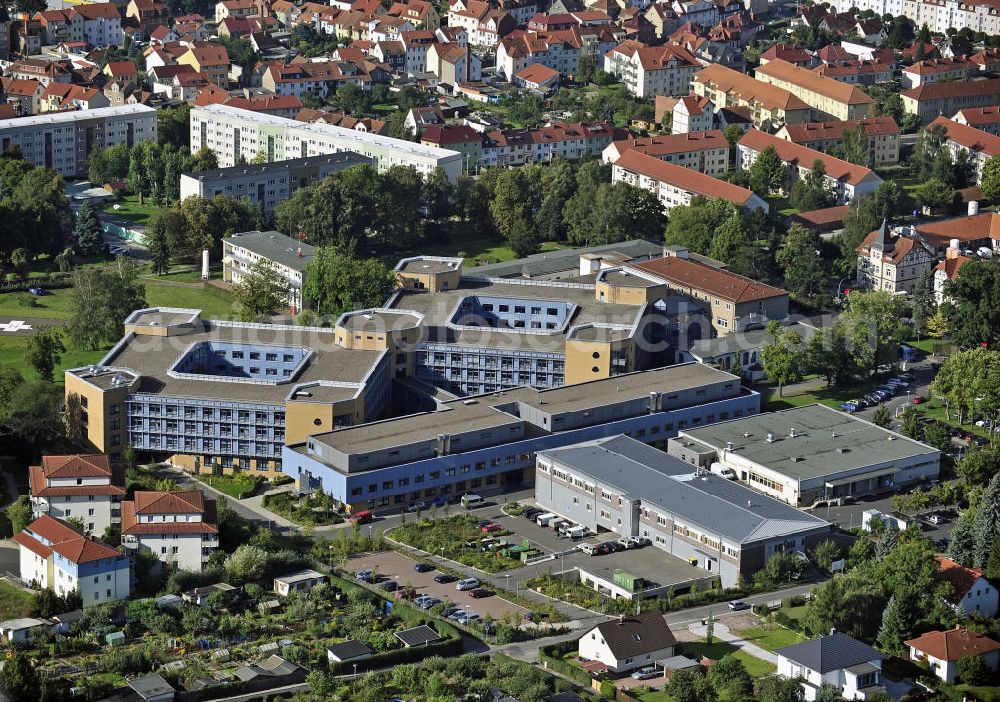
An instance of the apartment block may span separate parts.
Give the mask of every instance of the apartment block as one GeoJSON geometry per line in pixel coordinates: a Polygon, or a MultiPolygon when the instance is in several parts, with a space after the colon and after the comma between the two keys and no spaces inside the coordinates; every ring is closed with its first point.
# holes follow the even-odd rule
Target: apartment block
{"type": "Polygon", "coordinates": [[[306,123],[221,105],[192,108],[190,121],[192,154],[204,146],[214,151],[221,167],[233,167],[238,161],[250,162],[263,153],[269,162],[324,155],[347,151],[360,154],[372,160],[376,167],[383,171],[395,165],[413,166],[421,175],[426,175],[441,167],[452,180],[462,172],[462,155],[457,152],[323,123],[306,123]]]}
{"type": "Polygon", "coordinates": [[[605,71],[615,76],[624,83],[631,94],[644,98],[649,98],[661,95],[679,97],[690,94],[692,77],[703,67],[697,58],[685,48],[676,44],[667,44],[651,47],[629,39],[605,54],[603,65],[605,71]]]}
{"type": "Polygon", "coordinates": [[[154,555],[162,562],[181,569],[200,573],[205,562],[218,547],[218,526],[216,522],[216,504],[214,500],[207,500],[200,490],[176,492],[135,491],[133,499],[122,503],[122,544],[127,554],[134,558],[139,551],[145,551],[154,555]]]}
{"type": "Polygon", "coordinates": [[[781,125],[812,121],[812,107],[804,101],[784,88],[757,79],[719,64],[711,64],[694,75],[692,86],[694,94],[710,100],[716,111],[732,107],[749,108],[753,125],[759,128],[767,126],[776,128],[781,125]]]}
{"type": "Polygon", "coordinates": [[[681,429],[759,412],[759,395],[741,388],[738,377],[698,364],[686,364],[543,390],[522,387],[496,394],[446,401],[433,411],[311,436],[304,442],[290,445],[285,449],[284,471],[298,480],[300,489],[321,489],[352,509],[398,510],[401,505],[420,500],[438,500],[468,492],[482,494],[534,483],[536,452],[627,432],[639,441],[661,446],[681,429]]]}
{"type": "Polygon", "coordinates": [[[941,115],[931,123],[931,127],[938,126],[943,127],[947,136],[945,144],[954,159],[959,153],[964,153],[973,169],[975,184],[981,184],[982,180],[983,169],[988,159],[1000,153],[1000,136],[966,125],[960,124],[941,115]]]}
{"type": "Polygon", "coordinates": [[[879,229],[869,234],[858,247],[857,284],[862,287],[897,294],[912,293],[923,275],[935,265],[935,254],[910,227],[891,229],[884,220],[879,229]]]}
{"type": "Polygon", "coordinates": [[[634,150],[662,161],[680,166],[715,177],[723,176],[729,168],[730,145],[721,130],[706,130],[662,136],[615,141],[604,150],[602,157],[605,163],[614,163],[627,151],[634,150]]]}
{"type": "Polygon", "coordinates": [[[302,310],[304,305],[302,290],[305,280],[307,267],[314,257],[315,247],[275,231],[251,231],[236,234],[223,240],[223,280],[237,286],[252,271],[255,266],[263,262],[269,265],[285,280],[290,290],[286,303],[291,313],[296,314],[302,310]]]}
{"type": "Polygon", "coordinates": [[[962,109],[955,113],[951,118],[954,122],[972,127],[995,135],[1000,136],[1000,106],[994,105],[986,107],[962,109]]]}
{"type": "Polygon", "coordinates": [[[812,107],[818,117],[830,119],[861,119],[873,116],[874,100],[857,87],[780,59],[775,59],[755,69],[755,77],[760,80],[787,90],[812,107]]]}
{"type": "Polygon", "coordinates": [[[18,148],[24,159],[34,165],[52,168],[63,176],[69,178],[87,176],[90,152],[96,149],[121,144],[130,146],[147,141],[155,141],[157,134],[156,109],[141,105],[126,105],[81,111],[59,112],[0,121],[0,151],[14,147],[18,148]]]}
{"type": "Polygon", "coordinates": [[[980,2],[968,3],[957,0],[833,0],[830,8],[843,13],[855,7],[861,11],[870,10],[880,17],[888,13],[894,16],[905,16],[914,22],[915,26],[927,25],[931,32],[938,35],[944,35],[950,28],[959,31],[965,28],[989,35],[1000,33],[1000,14],[990,2],[980,2]]]}
{"type": "Polygon", "coordinates": [[[901,93],[905,113],[917,115],[923,123],[928,123],[941,115],[947,116],[968,108],[983,108],[996,105],[1000,91],[1000,79],[989,79],[985,80],[971,80],[945,83],[927,83],[901,93]]]}
{"type": "Polygon", "coordinates": [[[868,166],[872,167],[876,166],[893,165],[899,162],[901,131],[891,116],[882,116],[858,120],[844,120],[786,125],[776,132],[777,137],[817,151],[829,153],[841,149],[844,144],[844,132],[861,129],[868,141],[868,166]]]}
{"type": "Polygon", "coordinates": [[[588,123],[553,123],[547,126],[523,129],[495,130],[486,133],[482,146],[482,158],[479,167],[510,166],[550,162],[555,158],[574,159],[599,156],[615,137],[624,133],[616,129],[612,123],[605,121],[588,123]]]}
{"type": "Polygon", "coordinates": [[[904,89],[912,89],[928,83],[941,82],[963,81],[976,76],[980,71],[980,66],[969,58],[963,57],[954,57],[952,58],[934,58],[916,62],[902,70],[901,85],[904,89]]]}
{"type": "Polygon", "coordinates": [[[761,152],[770,147],[774,149],[781,160],[786,164],[789,184],[805,178],[812,170],[817,160],[825,166],[824,182],[836,198],[838,204],[843,204],[858,196],[872,192],[882,183],[882,179],[867,167],[860,166],[761,131],[754,129],[746,133],[737,144],[739,167],[744,170],[748,170],[761,152]]]}
{"type": "Polygon", "coordinates": [[[195,196],[207,198],[222,195],[237,198],[248,197],[251,201],[260,205],[265,212],[272,212],[277,205],[288,199],[299,189],[312,184],[332,174],[353,166],[372,163],[371,159],[353,152],[342,152],[333,154],[291,159],[263,164],[248,164],[197,172],[182,174],[180,180],[180,200],[195,196]]]}
{"type": "Polygon", "coordinates": [[[43,455],[40,466],[29,467],[29,492],[33,515],[36,519],[46,515],[64,520],[72,518],[81,519],[88,534],[102,535],[106,529],[121,521],[120,500],[125,494],[124,476],[112,467],[107,456],[99,454],[85,455],[43,455]]]}
{"type": "Polygon", "coordinates": [[[63,520],[46,515],[34,520],[22,531],[12,537],[19,547],[20,578],[41,588],[51,588],[59,597],[78,591],[84,608],[128,598],[130,593],[131,575],[130,563],[127,557],[103,542],[82,535],[63,520]]]}

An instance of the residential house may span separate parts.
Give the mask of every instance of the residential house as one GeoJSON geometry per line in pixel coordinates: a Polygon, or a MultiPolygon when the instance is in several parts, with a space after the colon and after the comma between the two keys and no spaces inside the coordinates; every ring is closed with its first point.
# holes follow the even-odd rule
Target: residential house
{"type": "Polygon", "coordinates": [[[333,93],[343,85],[350,83],[365,87],[370,84],[371,78],[364,70],[355,64],[347,61],[300,61],[287,64],[280,62],[269,62],[266,66],[261,81],[261,86],[277,95],[293,95],[301,97],[305,93],[311,93],[322,99],[333,93]]]}
{"type": "Polygon", "coordinates": [[[197,72],[202,74],[212,83],[223,88],[228,85],[228,76],[231,64],[226,48],[222,44],[211,43],[191,47],[176,60],[180,65],[191,65],[197,72]]]}
{"type": "Polygon", "coordinates": [[[980,71],[980,66],[969,58],[961,57],[954,58],[942,58],[926,59],[915,63],[902,69],[900,85],[905,89],[911,89],[930,83],[941,82],[964,81],[977,75],[980,71]]]}
{"type": "Polygon", "coordinates": [[[602,156],[605,163],[613,163],[625,152],[633,149],[666,162],[674,164],[715,177],[723,176],[729,169],[730,144],[721,130],[711,130],[636,139],[630,138],[614,142],[605,149],[602,156]]]}
{"type": "Polygon", "coordinates": [[[760,54],[759,60],[762,65],[772,60],[779,59],[792,64],[808,67],[813,63],[814,59],[813,54],[807,50],[795,44],[789,44],[779,43],[772,46],[760,54]]]}
{"type": "Polygon", "coordinates": [[[872,192],[882,183],[882,179],[867,167],[860,166],[761,131],[754,129],[747,132],[737,144],[738,167],[743,170],[749,170],[756,159],[766,148],[772,147],[787,168],[788,185],[804,178],[811,173],[817,160],[825,166],[825,172],[823,182],[834,196],[838,204],[846,203],[855,197],[872,192]]]}
{"type": "Polygon", "coordinates": [[[615,137],[615,127],[609,122],[575,123],[563,123],[555,122],[547,126],[520,130],[490,131],[484,142],[481,166],[508,166],[550,162],[555,158],[573,159],[599,156],[605,147],[609,145],[615,137]]]}
{"type": "Polygon", "coordinates": [[[400,39],[405,52],[403,72],[410,74],[424,72],[427,64],[427,53],[430,47],[440,41],[432,30],[416,30],[402,33],[400,39]]]}
{"type": "Polygon", "coordinates": [[[329,582],[328,576],[311,569],[307,569],[298,572],[274,578],[273,591],[278,595],[284,597],[294,593],[298,594],[307,592],[317,585],[324,584],[329,582]]]}
{"type": "Polygon", "coordinates": [[[328,112],[303,107],[294,118],[298,121],[305,122],[322,122],[366,133],[378,134],[384,136],[388,134],[388,125],[385,121],[365,117],[359,118],[340,112],[328,112]]]}
{"type": "Polygon", "coordinates": [[[956,240],[964,251],[975,251],[980,248],[990,249],[996,254],[1000,253],[1000,213],[990,212],[983,212],[978,214],[917,224],[915,228],[921,239],[932,251],[936,257],[943,257],[956,240]]]}
{"type": "MultiPolygon", "coordinates": [[[[763,380],[766,376],[763,366],[762,355],[763,347],[774,342],[772,336],[766,329],[756,329],[737,334],[727,334],[722,336],[694,341],[687,350],[679,353],[679,362],[694,361],[730,372],[737,373],[742,377],[753,382],[763,380]]],[[[801,321],[783,325],[783,330],[795,332],[803,342],[807,342],[818,329],[801,321]]]]}
{"type": "MultiPolygon", "coordinates": [[[[29,467],[29,492],[33,515],[36,519],[46,515],[61,519],[80,518],[87,532],[93,534],[103,534],[105,530],[121,521],[120,500],[125,494],[124,480],[121,474],[113,470],[107,456],[102,454],[84,455],[43,455],[40,466],[29,467]]],[[[81,410],[86,413],[86,406],[81,410]]]]}
{"type": "Polygon", "coordinates": [[[128,81],[108,81],[104,86],[102,91],[104,96],[107,100],[109,106],[116,107],[131,103],[128,101],[134,96],[138,100],[142,93],[134,82],[128,81]]]}
{"type": "Polygon", "coordinates": [[[959,153],[964,153],[973,170],[974,181],[978,186],[982,181],[983,169],[988,159],[995,155],[1000,155],[1000,136],[966,125],[955,122],[944,116],[939,116],[931,123],[931,127],[939,126],[945,130],[946,138],[944,145],[955,159],[959,153]]]}
{"type": "Polygon", "coordinates": [[[421,135],[424,130],[433,125],[444,125],[446,121],[440,107],[436,106],[423,106],[411,108],[404,120],[404,127],[417,136],[421,135]]]}
{"type": "Polygon", "coordinates": [[[129,561],[124,555],[98,540],[82,535],[64,521],[44,514],[12,538],[19,545],[20,577],[26,582],[35,583],[42,588],[52,588],[58,595],[63,596],[75,591],[80,594],[84,608],[94,605],[127,598],[130,593],[131,574],[129,561]]]}
{"type": "Polygon", "coordinates": [[[201,490],[175,492],[136,491],[132,500],[122,502],[122,543],[127,553],[135,553],[141,550],[154,554],[160,561],[194,572],[201,572],[204,563],[218,546],[218,526],[216,522],[215,500],[206,500],[201,490]]]}
{"type": "Polygon", "coordinates": [[[38,23],[43,34],[45,45],[55,45],[69,41],[73,41],[82,36],[82,31],[74,31],[73,18],[78,19],[76,30],[82,30],[82,19],[79,15],[71,14],[69,10],[47,10],[35,13],[31,21],[38,23]]]}
{"type": "Polygon", "coordinates": [[[711,314],[713,331],[718,336],[760,328],[772,320],[782,321],[788,317],[789,301],[788,292],[731,272],[700,260],[683,247],[667,247],[662,257],[641,263],[627,265],[626,270],[634,269],[645,275],[650,275],[665,282],[670,290],[689,296],[707,305],[711,314]]]}
{"type": "MultiPolygon", "coordinates": [[[[302,310],[305,302],[302,292],[309,264],[316,253],[313,246],[275,231],[249,231],[234,234],[223,239],[223,281],[239,285],[252,271],[256,264],[266,262],[280,275],[290,291],[284,301],[293,315],[302,310]]],[[[344,159],[327,157],[328,163],[323,165],[323,169],[339,170],[348,165],[355,165],[362,161],[352,154],[344,159]]],[[[281,170],[281,165],[271,165],[269,170],[276,173],[281,170]]],[[[279,160],[277,164],[285,163],[279,160]]]]}
{"type": "Polygon", "coordinates": [[[578,654],[581,659],[600,662],[612,673],[625,673],[641,667],[655,666],[657,662],[673,656],[677,641],[661,614],[653,609],[637,615],[626,615],[600,623],[585,632],[578,641],[578,654]]]}
{"type": "Polygon", "coordinates": [[[41,636],[51,631],[51,624],[45,620],[29,617],[0,621],[0,639],[9,644],[20,644],[29,642],[34,636],[41,636]]]}
{"type": "Polygon", "coordinates": [[[671,109],[671,134],[680,134],[712,130],[714,126],[714,105],[708,97],[699,97],[693,94],[677,99],[671,109]]]}
{"type": "Polygon", "coordinates": [[[45,89],[39,101],[39,113],[73,110],[84,110],[110,106],[110,102],[97,87],[85,87],[77,84],[51,83],[45,89]]]}
{"type": "Polygon", "coordinates": [[[885,220],[878,229],[869,234],[858,247],[858,261],[856,282],[861,286],[874,290],[882,290],[893,294],[900,293],[912,293],[922,275],[934,265],[935,258],[933,252],[907,228],[890,229],[885,220]]]}
{"type": "Polygon", "coordinates": [[[874,100],[857,87],[824,76],[797,65],[776,59],[758,67],[755,71],[755,77],[759,80],[787,90],[813,108],[817,115],[832,119],[858,119],[873,116],[874,100]]]}
{"type": "Polygon", "coordinates": [[[963,566],[955,561],[943,556],[935,556],[943,578],[953,586],[953,594],[952,601],[961,607],[966,614],[989,618],[996,616],[998,609],[998,590],[984,576],[982,569],[963,566]]]}
{"type": "Polygon", "coordinates": [[[853,60],[841,62],[829,63],[816,67],[813,71],[816,75],[849,84],[868,86],[890,82],[894,76],[895,69],[893,63],[888,63],[876,60],[853,60]]]}
{"type": "Polygon", "coordinates": [[[701,62],[683,46],[671,44],[649,47],[634,41],[626,41],[607,53],[604,58],[604,70],[622,80],[630,93],[644,99],[660,95],[681,96],[690,94],[692,77],[701,69],[701,62]]]}
{"type": "Polygon", "coordinates": [[[143,36],[148,37],[157,26],[165,25],[169,23],[170,13],[165,3],[155,0],[129,0],[126,10],[125,16],[135,21],[138,25],[143,36]]]}
{"type": "Polygon", "coordinates": [[[754,127],[770,126],[778,127],[784,124],[807,122],[811,120],[812,108],[801,99],[783,88],[759,80],[721,65],[709,65],[694,75],[692,86],[696,96],[710,99],[717,112],[725,108],[744,107],[750,110],[754,127]]]}
{"type": "Polygon", "coordinates": [[[697,197],[708,199],[723,199],[747,210],[762,209],[765,213],[769,210],[767,202],[750,190],[686,168],[663,161],[636,150],[628,150],[612,164],[612,183],[625,182],[653,193],[667,211],[677,206],[689,205],[697,197]]]}
{"type": "Polygon", "coordinates": [[[477,172],[483,156],[483,135],[467,125],[431,125],[424,128],[420,136],[420,143],[431,146],[448,149],[461,153],[463,158],[463,171],[468,173],[477,172]]]}
{"type": "Polygon", "coordinates": [[[957,279],[960,269],[967,263],[975,259],[961,254],[957,239],[946,251],[944,260],[938,262],[935,267],[933,284],[935,301],[938,306],[948,299],[946,292],[946,283],[957,279]]]}
{"type": "Polygon", "coordinates": [[[997,104],[997,96],[1000,92],[1000,79],[988,79],[986,80],[970,80],[944,83],[940,82],[927,83],[901,93],[904,109],[907,114],[917,115],[923,123],[928,123],[941,115],[951,115],[960,110],[993,106],[997,104]]]}
{"type": "Polygon", "coordinates": [[[559,71],[539,63],[528,65],[513,75],[512,82],[515,86],[543,93],[547,93],[558,88],[560,77],[559,71]]]}
{"type": "Polygon", "coordinates": [[[482,75],[482,63],[480,58],[472,52],[468,46],[464,47],[455,44],[435,43],[428,48],[426,70],[432,73],[442,82],[451,85],[455,85],[460,82],[479,81],[482,75]]]}
{"type": "Polygon", "coordinates": [[[517,72],[529,65],[539,63],[558,71],[563,75],[571,75],[576,72],[581,52],[582,43],[576,29],[539,34],[517,31],[501,39],[496,52],[496,74],[509,82],[517,72]]]}
{"type": "Polygon", "coordinates": [[[24,80],[35,80],[47,87],[51,82],[73,83],[73,76],[69,70],[71,66],[69,60],[54,60],[30,58],[24,58],[6,67],[6,77],[24,80]]]}
{"type": "Polygon", "coordinates": [[[387,15],[402,17],[410,21],[414,28],[436,30],[441,26],[441,17],[434,3],[423,0],[409,0],[405,2],[396,2],[387,10],[387,15]]]}
{"type": "Polygon", "coordinates": [[[107,63],[103,69],[102,73],[114,80],[122,80],[136,82],[138,77],[138,70],[134,62],[126,60],[127,61],[112,61],[107,63]]]}
{"type": "Polygon", "coordinates": [[[372,57],[379,62],[388,66],[391,72],[404,75],[407,71],[406,60],[406,50],[402,41],[398,40],[391,41],[381,41],[376,43],[371,52],[372,57]]]}
{"type": "Polygon", "coordinates": [[[1000,106],[994,105],[993,106],[974,108],[968,108],[960,110],[954,114],[951,118],[955,123],[966,125],[996,135],[1000,136],[1000,106]]]}
{"type": "Polygon", "coordinates": [[[777,137],[817,151],[834,152],[842,147],[844,142],[844,132],[861,129],[868,141],[868,166],[877,166],[894,165],[899,162],[901,130],[890,115],[859,120],[841,120],[825,122],[814,122],[786,125],[776,132],[777,137]]]}
{"type": "Polygon", "coordinates": [[[78,37],[96,47],[119,46],[124,42],[124,35],[121,18],[117,6],[112,2],[105,3],[77,4],[71,8],[70,13],[76,13],[82,20],[82,36],[78,37]]]}
{"type": "Polygon", "coordinates": [[[918,637],[904,642],[910,648],[910,659],[928,665],[935,676],[947,683],[954,684],[958,677],[958,663],[961,659],[973,656],[982,657],[987,669],[991,671],[997,671],[1000,654],[1000,643],[982,634],[970,630],[957,624],[955,628],[943,631],[929,631],[918,637]]]}
{"type": "Polygon", "coordinates": [[[447,26],[464,29],[468,34],[468,40],[471,45],[486,48],[493,48],[498,44],[501,38],[516,28],[519,22],[509,12],[495,8],[485,0],[456,0],[449,4],[447,26]]]}
{"type": "Polygon", "coordinates": [[[257,0],[222,0],[215,4],[215,20],[217,24],[221,22],[227,17],[250,17],[262,14],[257,0]]]}
{"type": "Polygon", "coordinates": [[[885,692],[881,679],[883,654],[867,645],[843,633],[835,631],[826,636],[775,650],[777,657],[777,674],[790,679],[801,679],[805,700],[810,701],[815,699],[820,688],[825,684],[832,685],[842,697],[848,700],[865,700],[877,692],[885,692]]]}

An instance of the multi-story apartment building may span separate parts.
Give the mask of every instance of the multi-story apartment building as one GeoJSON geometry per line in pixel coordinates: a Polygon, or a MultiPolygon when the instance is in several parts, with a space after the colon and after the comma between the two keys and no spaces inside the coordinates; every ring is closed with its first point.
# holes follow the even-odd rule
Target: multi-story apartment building
{"type": "Polygon", "coordinates": [[[826,63],[815,68],[813,72],[822,77],[830,78],[839,82],[867,86],[888,82],[892,80],[895,70],[893,64],[875,60],[850,60],[846,61],[826,63]]]}
{"type": "Polygon", "coordinates": [[[541,64],[558,71],[562,75],[575,74],[581,54],[582,43],[575,29],[555,32],[538,33],[514,32],[500,40],[496,53],[496,67],[497,75],[509,81],[513,80],[513,76],[529,65],[541,64]]]}
{"type": "Polygon", "coordinates": [[[424,176],[441,167],[452,180],[462,172],[462,157],[458,152],[423,145],[319,122],[306,123],[221,105],[192,108],[191,115],[191,148],[193,153],[205,146],[216,154],[221,167],[235,166],[238,161],[251,162],[260,154],[265,154],[268,162],[323,155],[346,151],[358,153],[370,158],[379,170],[386,170],[394,165],[412,166],[424,176]]]}
{"type": "Polygon", "coordinates": [[[883,116],[859,120],[845,120],[786,125],[776,132],[776,136],[814,150],[829,153],[840,149],[844,142],[844,132],[862,129],[868,141],[868,166],[872,167],[876,166],[893,165],[899,162],[900,148],[900,129],[891,116],[883,116]]]}
{"type": "Polygon", "coordinates": [[[456,0],[448,5],[447,26],[463,29],[468,35],[468,43],[473,47],[494,48],[504,36],[517,28],[519,24],[526,23],[531,16],[535,14],[535,7],[533,3],[523,3],[520,12],[512,6],[510,11],[496,6],[486,0],[456,0]],[[522,11],[526,9],[530,10],[530,14],[522,11]]]}
{"type": "Polygon", "coordinates": [[[860,119],[873,116],[874,100],[856,86],[821,75],[816,72],[779,59],[775,59],[755,69],[755,77],[759,80],[777,86],[790,92],[812,107],[818,117],[830,119],[860,119]]]}
{"type": "Polygon", "coordinates": [[[638,536],[650,539],[654,547],[720,578],[723,587],[732,587],[764,567],[772,555],[791,550],[805,552],[831,533],[830,523],[730,480],[648,446],[632,437],[618,436],[539,452],[535,477],[535,500],[540,506],[597,532],[606,530],[621,536],[638,536]]]}
{"type": "Polygon", "coordinates": [[[200,573],[204,564],[218,546],[218,525],[216,521],[216,504],[214,500],[207,500],[200,490],[179,492],[135,491],[133,499],[122,503],[122,544],[126,552],[132,556],[141,551],[152,553],[161,561],[184,570],[200,573]]]}
{"type": "Polygon", "coordinates": [[[0,150],[17,147],[25,160],[35,165],[52,168],[65,177],[84,177],[88,170],[89,156],[94,150],[118,144],[133,145],[148,141],[155,141],[157,133],[156,109],[141,105],[126,105],[82,111],[60,112],[0,121],[0,150]]]}
{"type": "Polygon", "coordinates": [[[980,65],[966,57],[954,57],[952,58],[936,58],[922,60],[903,68],[901,76],[901,86],[905,89],[912,89],[928,83],[940,82],[963,81],[980,74],[980,65]]]}
{"type": "Polygon", "coordinates": [[[1000,13],[990,2],[962,2],[958,0],[833,0],[830,8],[842,12],[855,8],[862,11],[870,10],[880,17],[888,13],[894,16],[904,16],[914,22],[915,26],[927,25],[933,34],[943,35],[950,29],[961,31],[965,28],[989,35],[1000,33],[1000,13]]]}
{"type": "Polygon", "coordinates": [[[949,116],[958,111],[970,108],[982,108],[996,105],[998,100],[997,96],[1000,91],[1000,79],[989,79],[985,80],[973,80],[945,83],[928,83],[901,93],[905,113],[918,116],[923,123],[928,123],[941,115],[949,116]]]}
{"type": "Polygon", "coordinates": [[[229,72],[232,65],[226,49],[222,44],[207,43],[202,45],[195,45],[177,59],[177,63],[181,65],[190,65],[199,73],[203,75],[212,83],[223,88],[228,86],[229,72]]]}
{"type": "Polygon", "coordinates": [[[46,515],[35,520],[12,538],[19,546],[20,577],[26,582],[34,583],[41,588],[51,588],[60,597],[77,591],[81,597],[84,608],[127,598],[130,594],[131,572],[129,560],[125,555],[98,540],[83,536],[63,520],[46,515]]]}
{"type": "Polygon", "coordinates": [[[684,134],[711,130],[714,126],[714,106],[709,98],[687,95],[677,100],[671,109],[671,134],[684,134]]]}
{"type": "Polygon", "coordinates": [[[120,46],[124,40],[124,35],[121,16],[115,2],[106,3],[76,4],[69,10],[81,18],[82,35],[78,38],[96,47],[120,46]]]}
{"type": "Polygon", "coordinates": [[[613,164],[621,155],[630,150],[635,150],[665,162],[674,164],[715,177],[723,176],[729,168],[730,144],[721,130],[708,130],[661,136],[615,141],[602,152],[603,162],[613,164]]]}
{"type": "Polygon", "coordinates": [[[484,138],[480,167],[511,166],[549,162],[556,157],[570,159],[598,157],[619,133],[613,124],[607,121],[591,123],[553,123],[548,126],[518,130],[489,131],[484,138]]]}
{"type": "Polygon", "coordinates": [[[995,105],[987,107],[961,109],[950,118],[956,123],[966,125],[994,135],[1000,136],[1000,106],[995,105]]]}
{"type": "Polygon", "coordinates": [[[804,101],[787,90],[718,64],[711,64],[695,74],[692,80],[693,91],[698,97],[707,98],[712,102],[716,111],[730,107],[742,107],[749,108],[754,126],[777,128],[784,124],[807,122],[811,120],[812,108],[804,101]]]}
{"type": "MultiPolygon", "coordinates": [[[[304,93],[311,93],[322,99],[336,92],[340,87],[349,84],[367,87],[371,84],[371,76],[352,61],[312,61],[287,64],[281,61],[272,61],[267,64],[261,76],[261,86],[277,95],[292,95],[301,97],[304,93]]],[[[423,65],[418,70],[425,70],[423,65]]]]}
{"type": "Polygon", "coordinates": [[[717,336],[763,327],[770,321],[781,321],[788,317],[789,300],[788,291],[761,283],[694,258],[683,247],[670,247],[663,257],[624,266],[627,271],[632,271],[664,281],[668,288],[705,303],[711,314],[713,330],[717,336]]]}
{"type": "Polygon", "coordinates": [[[651,47],[629,39],[604,55],[603,69],[623,82],[630,93],[641,98],[649,98],[661,95],[680,97],[690,94],[692,78],[703,66],[692,53],[682,46],[675,44],[665,44],[651,47]]]}
{"type": "Polygon", "coordinates": [[[39,112],[40,100],[46,89],[40,81],[3,77],[0,86],[4,103],[12,108],[18,117],[29,116],[39,112]]]}
{"type": "Polygon", "coordinates": [[[760,209],[767,213],[768,203],[750,190],[688,168],[668,162],[634,149],[625,152],[612,163],[612,183],[624,182],[645,189],[657,196],[666,211],[678,206],[689,205],[697,197],[708,199],[723,199],[748,210],[760,209]]]}
{"type": "Polygon", "coordinates": [[[250,164],[182,174],[180,180],[180,200],[195,196],[210,198],[220,194],[236,198],[246,197],[262,206],[265,212],[272,212],[278,204],[290,198],[298,189],[316,182],[334,173],[356,165],[372,163],[369,158],[353,152],[342,152],[333,154],[292,159],[263,164],[250,164]]]}
{"type": "Polygon", "coordinates": [[[759,395],[742,389],[738,377],[698,364],[685,364],[541,391],[524,387],[493,395],[443,402],[438,410],[332,432],[318,433],[285,449],[284,470],[298,481],[300,489],[321,489],[352,509],[398,510],[401,505],[419,500],[440,500],[466,492],[489,494],[507,488],[533,483],[536,452],[627,432],[639,441],[662,446],[681,429],[759,412],[759,395]]]}
{"type": "Polygon", "coordinates": [[[79,518],[88,533],[101,535],[107,529],[121,520],[120,501],[125,494],[124,476],[113,469],[107,456],[99,454],[85,455],[42,456],[41,465],[29,467],[29,491],[33,515],[37,519],[45,514],[60,519],[79,518]]]}
{"type": "Polygon", "coordinates": [[[961,250],[956,239],[953,246],[949,246],[946,251],[944,260],[937,263],[934,269],[934,278],[933,282],[935,302],[940,305],[949,299],[945,289],[948,281],[952,281],[956,279],[962,266],[975,259],[961,254],[961,250]]]}
{"type": "Polygon", "coordinates": [[[983,168],[990,157],[1000,154],[1000,136],[966,125],[951,120],[944,116],[940,116],[931,123],[931,127],[940,126],[946,131],[945,147],[949,149],[954,159],[959,153],[964,153],[973,170],[976,184],[981,184],[982,180],[983,168]]]}
{"type": "Polygon", "coordinates": [[[821,162],[825,169],[824,182],[835,197],[838,204],[843,204],[858,196],[872,192],[882,183],[882,179],[866,166],[860,166],[761,131],[754,129],[747,132],[737,144],[738,166],[744,170],[748,170],[760,154],[769,147],[773,148],[787,168],[787,178],[789,184],[805,178],[812,170],[817,161],[821,162]]]}
{"type": "Polygon", "coordinates": [[[315,251],[314,247],[275,231],[251,231],[236,234],[223,240],[223,280],[235,285],[240,283],[258,263],[264,262],[278,272],[288,285],[290,291],[286,302],[292,315],[302,311],[304,304],[302,290],[305,280],[307,267],[314,257],[315,251]]]}
{"type": "Polygon", "coordinates": [[[857,283],[861,286],[894,294],[912,293],[922,275],[935,265],[935,257],[933,251],[917,238],[916,233],[907,228],[890,229],[885,220],[878,229],[867,236],[858,247],[857,283]]]}

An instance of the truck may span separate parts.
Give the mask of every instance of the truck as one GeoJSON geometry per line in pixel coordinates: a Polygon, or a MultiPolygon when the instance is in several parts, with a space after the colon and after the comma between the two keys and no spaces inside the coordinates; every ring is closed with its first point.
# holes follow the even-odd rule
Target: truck
{"type": "Polygon", "coordinates": [[[536,519],[536,523],[540,526],[545,527],[549,525],[552,521],[558,518],[558,515],[548,512],[538,516],[536,519]]]}
{"type": "Polygon", "coordinates": [[[711,473],[725,478],[729,480],[737,480],[737,475],[733,469],[716,461],[711,464],[710,469],[711,473]]]}

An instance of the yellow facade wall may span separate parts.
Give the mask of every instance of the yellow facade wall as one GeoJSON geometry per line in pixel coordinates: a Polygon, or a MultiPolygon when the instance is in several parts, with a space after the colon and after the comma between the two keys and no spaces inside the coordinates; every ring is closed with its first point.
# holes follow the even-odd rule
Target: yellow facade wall
{"type": "Polygon", "coordinates": [[[610,285],[605,282],[597,282],[595,288],[596,299],[609,303],[633,305],[644,305],[656,300],[665,298],[667,294],[667,285],[633,286],[610,285]]]}
{"type": "Polygon", "coordinates": [[[81,406],[81,410],[86,419],[86,425],[83,430],[83,436],[95,449],[108,455],[112,460],[117,461],[126,444],[125,401],[129,392],[126,386],[104,389],[95,386],[74,375],[67,373],[65,377],[65,397],[68,402],[71,395],[79,396],[81,406]]]}
{"type": "Polygon", "coordinates": [[[610,377],[611,361],[611,342],[594,342],[575,340],[567,340],[565,348],[565,384],[570,385],[610,377]]]}

